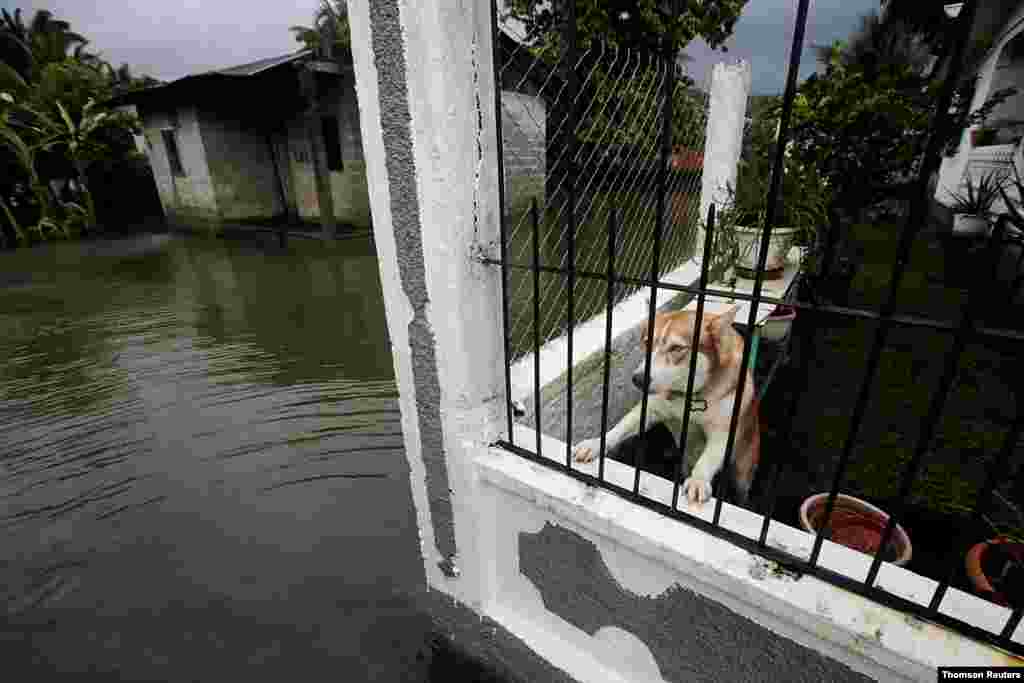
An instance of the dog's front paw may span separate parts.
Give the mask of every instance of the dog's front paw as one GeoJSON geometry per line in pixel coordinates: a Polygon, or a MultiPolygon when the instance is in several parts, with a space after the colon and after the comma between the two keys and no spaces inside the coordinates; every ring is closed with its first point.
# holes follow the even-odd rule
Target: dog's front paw
{"type": "Polygon", "coordinates": [[[704,480],[690,477],[684,481],[683,488],[684,494],[687,500],[690,504],[697,503],[702,505],[710,499],[712,491],[710,483],[704,480]]]}
{"type": "Polygon", "coordinates": [[[599,451],[600,443],[598,439],[585,439],[577,444],[574,448],[573,452],[574,460],[580,463],[589,463],[598,455],[599,451]]]}

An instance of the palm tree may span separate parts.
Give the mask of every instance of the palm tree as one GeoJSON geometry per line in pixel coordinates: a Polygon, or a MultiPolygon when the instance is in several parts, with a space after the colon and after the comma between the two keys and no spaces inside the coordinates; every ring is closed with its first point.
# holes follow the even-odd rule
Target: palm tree
{"type": "Polygon", "coordinates": [[[312,27],[292,26],[289,30],[293,32],[296,41],[302,43],[305,49],[310,49],[316,51],[323,57],[330,58],[338,51],[347,51],[350,47],[350,30],[346,0],[334,0],[333,5],[330,0],[321,0],[321,6],[315,15],[312,27]]]}
{"type": "MultiPolygon", "coordinates": [[[[868,79],[872,80],[882,73],[893,68],[910,68],[913,73],[923,74],[931,55],[925,34],[900,19],[888,16],[883,20],[877,12],[873,11],[861,17],[861,25],[841,51],[841,59],[846,65],[859,67],[868,79]]],[[[832,45],[826,46],[814,46],[817,53],[818,61],[826,65],[832,55],[832,45]]]]}
{"type": "Polygon", "coordinates": [[[72,31],[68,22],[56,19],[49,10],[38,10],[27,26],[22,19],[20,8],[12,14],[3,9],[0,24],[0,61],[18,74],[22,81],[28,83],[36,78],[39,70],[48,64],[65,60],[71,52],[86,59],[96,59],[95,55],[86,54],[82,49],[89,43],[83,36],[72,31]]]}

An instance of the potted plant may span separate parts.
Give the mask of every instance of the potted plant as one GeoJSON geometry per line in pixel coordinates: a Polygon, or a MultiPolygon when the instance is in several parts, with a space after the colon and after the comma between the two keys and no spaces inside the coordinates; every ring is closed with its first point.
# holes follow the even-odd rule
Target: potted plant
{"type": "Polygon", "coordinates": [[[965,567],[968,577],[976,591],[983,596],[1001,605],[1013,607],[1024,606],[1024,540],[1014,535],[1004,534],[984,542],[978,543],[971,547],[965,556],[965,567]]]}
{"type": "MultiPolygon", "coordinates": [[[[826,523],[824,517],[828,493],[819,493],[805,499],[799,510],[800,525],[807,531],[815,534],[826,524],[832,541],[861,552],[873,555],[878,549],[889,517],[885,512],[867,502],[853,496],[844,494],[837,495],[832,513],[826,523]]],[[[901,526],[896,524],[882,559],[901,567],[908,563],[912,556],[912,547],[909,537],[901,526]]]]}
{"type": "Polygon", "coordinates": [[[954,216],[952,232],[954,236],[977,236],[987,234],[990,227],[989,220],[993,203],[1000,197],[1000,192],[1006,182],[1004,178],[996,172],[989,172],[974,182],[968,178],[963,191],[951,193],[953,201],[951,206],[954,216]]]}
{"type": "MultiPolygon", "coordinates": [[[[781,278],[791,248],[795,245],[809,247],[815,244],[818,228],[828,221],[827,211],[831,193],[826,180],[812,167],[800,163],[797,159],[787,156],[783,166],[783,181],[780,185],[775,221],[771,234],[765,264],[765,279],[781,278]]],[[[728,200],[726,208],[735,227],[737,246],[736,270],[740,276],[753,277],[756,269],[765,217],[767,197],[770,189],[770,159],[774,138],[759,127],[754,133],[749,158],[740,162],[736,183],[727,187],[728,200]]]]}

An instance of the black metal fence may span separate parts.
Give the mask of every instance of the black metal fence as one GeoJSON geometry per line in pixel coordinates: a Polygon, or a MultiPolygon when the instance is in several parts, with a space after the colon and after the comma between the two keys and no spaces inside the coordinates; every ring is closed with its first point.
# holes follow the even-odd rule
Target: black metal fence
{"type": "MultiPolygon", "coordinates": [[[[885,552],[906,509],[891,510],[865,580],[855,580],[820,564],[823,543],[829,536],[828,524],[821,524],[808,557],[801,557],[766,542],[776,503],[773,486],[768,486],[759,538],[749,538],[722,525],[723,495],[716,496],[711,522],[679,508],[682,462],[675,467],[670,504],[641,493],[641,469],[637,465],[631,487],[609,481],[605,471],[612,333],[612,310],[620,288],[651,288],[646,335],[652,339],[658,289],[696,296],[695,327],[692,349],[698,348],[705,301],[711,295],[751,302],[746,328],[753,331],[759,307],[785,304],[818,317],[872,321],[876,326],[822,518],[830,520],[871,398],[887,338],[895,327],[914,327],[952,336],[937,387],[930,399],[912,455],[900,475],[898,501],[906,500],[921,469],[968,342],[986,338],[1019,345],[1024,339],[1019,333],[980,326],[976,315],[990,282],[978,277],[956,322],[897,314],[896,300],[905,276],[912,244],[928,219],[928,178],[939,168],[941,137],[933,134],[922,155],[916,192],[899,239],[889,285],[881,310],[837,306],[763,296],[763,278],[768,249],[759,249],[752,294],[710,288],[709,254],[716,236],[714,206],[707,217],[699,284],[695,287],[663,282],[665,243],[672,243],[670,211],[673,108],[676,76],[674,45],[665,44],[663,53],[649,58],[663,63],[653,108],[657,125],[645,128],[642,134],[656,137],[657,161],[655,166],[649,258],[646,273],[624,272],[619,257],[627,216],[625,207],[611,207],[604,215],[603,267],[581,267],[577,247],[579,176],[571,162],[563,170],[546,169],[559,179],[559,225],[564,223],[565,259],[556,265],[542,263],[543,221],[541,205],[535,199],[525,213],[529,235],[529,260],[525,264],[511,257],[507,212],[503,210],[500,260],[488,261],[502,269],[507,395],[512,397],[511,363],[518,354],[512,335],[511,297],[530,302],[534,372],[533,410],[538,422],[534,443],[516,443],[513,403],[508,404],[507,439],[500,444],[510,451],[703,530],[774,561],[793,572],[812,574],[840,587],[1022,655],[1024,646],[1012,640],[1024,609],[1014,608],[1000,629],[992,631],[939,611],[961,560],[952,556],[947,576],[938,583],[927,604],[915,602],[876,585],[885,552]],[[606,319],[600,443],[596,476],[573,466],[573,331],[579,317],[577,281],[602,290],[606,319]],[[561,285],[557,291],[565,300],[563,329],[567,332],[565,453],[557,458],[542,454],[541,415],[540,348],[551,330],[541,330],[542,276],[561,285]],[[513,289],[510,282],[513,272],[523,278],[520,290],[513,289]]],[[[804,38],[810,0],[799,0],[760,245],[767,245],[772,232],[804,38]]],[[[960,13],[950,68],[935,109],[934,131],[943,128],[960,70],[977,1],[968,0],[960,13]]],[[[996,453],[990,457],[972,514],[976,519],[983,515],[1022,433],[1021,410],[996,453]]],[[[581,86],[575,69],[566,66],[578,64],[572,11],[567,18],[565,63],[556,70],[572,103],[581,86]]],[[[747,374],[742,372],[735,394],[726,453],[727,462],[736,447],[736,431],[747,374]]],[[[686,444],[697,355],[691,357],[680,444],[686,444]]],[[[988,240],[985,256],[994,265],[1007,223],[1000,219],[988,240]]],[[[577,160],[579,148],[576,135],[560,137],[560,159],[577,160]]],[[[579,130],[579,107],[566,107],[568,131],[579,130]]],[[[650,378],[653,344],[645,349],[645,386],[650,378]]],[[[753,345],[745,343],[741,367],[748,368],[753,345]]],[[[496,41],[495,65],[509,63],[496,41]]],[[[641,422],[646,420],[648,396],[643,393],[641,422]]],[[[784,466],[780,461],[771,475],[777,483],[784,466]]],[[[499,34],[498,13],[494,9],[494,32],[499,34]]],[[[497,92],[497,111],[502,115],[501,94],[497,92]]],[[[795,392],[789,415],[801,397],[795,392]]],[[[499,173],[505,174],[499,152],[499,173]]]]}
{"type": "MultiPolygon", "coordinates": [[[[698,223],[701,170],[698,151],[703,150],[708,103],[705,89],[683,76],[684,66],[634,48],[620,47],[596,39],[549,59],[537,58],[526,45],[527,35],[507,24],[498,31],[496,62],[503,150],[504,204],[508,220],[507,247],[512,261],[528,261],[531,248],[531,206],[535,201],[540,235],[538,262],[561,269],[604,270],[607,258],[604,235],[612,207],[619,208],[625,229],[617,257],[619,274],[640,278],[648,274],[653,251],[658,191],[669,197],[671,229],[660,245],[660,276],[668,273],[693,256],[698,223]],[[660,140],[666,89],[671,87],[674,106],[673,144],[677,154],[666,178],[661,172],[660,140]],[[574,247],[574,259],[570,267],[570,239],[574,247]]],[[[510,273],[510,339],[514,358],[529,353],[534,328],[538,328],[543,342],[565,333],[569,283],[564,277],[541,276],[537,317],[528,302],[532,281],[525,272],[510,273]]],[[[602,283],[581,278],[574,283],[573,302],[577,321],[600,314],[605,303],[602,283]]],[[[638,286],[626,284],[615,291],[616,303],[635,291],[638,286]]]]}

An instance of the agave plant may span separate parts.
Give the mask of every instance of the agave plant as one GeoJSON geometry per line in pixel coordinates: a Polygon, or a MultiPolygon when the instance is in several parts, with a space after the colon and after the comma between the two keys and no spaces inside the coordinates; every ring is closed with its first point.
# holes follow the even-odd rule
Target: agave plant
{"type": "Polygon", "coordinates": [[[987,216],[990,212],[993,204],[1000,196],[1007,181],[1005,176],[996,172],[991,172],[978,179],[976,185],[969,178],[964,192],[952,192],[953,203],[952,208],[955,213],[977,216],[987,216]]]}

